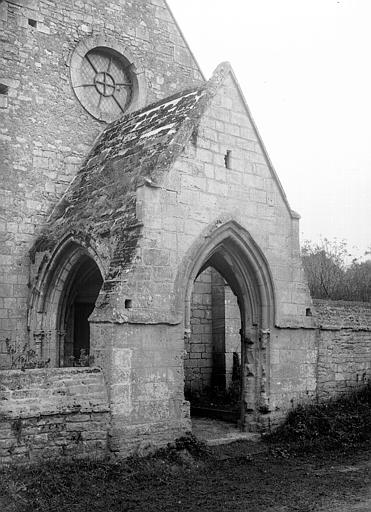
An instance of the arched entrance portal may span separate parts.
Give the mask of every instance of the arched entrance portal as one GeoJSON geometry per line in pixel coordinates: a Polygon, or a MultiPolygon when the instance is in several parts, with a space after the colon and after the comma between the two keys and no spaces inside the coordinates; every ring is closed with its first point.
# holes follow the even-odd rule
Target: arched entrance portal
{"type": "Polygon", "coordinates": [[[103,280],[99,268],[91,257],[84,255],[75,265],[71,271],[67,280],[59,309],[58,322],[58,329],[61,334],[59,349],[59,366],[68,366],[86,364],[88,361],[90,350],[90,336],[89,317],[93,311],[98,295],[103,283],[103,280]]]}
{"type": "Polygon", "coordinates": [[[51,366],[64,366],[85,365],[89,364],[90,336],[89,317],[93,310],[103,283],[102,273],[98,265],[95,253],[69,237],[56,248],[50,259],[43,258],[38,271],[38,279],[33,287],[30,302],[28,319],[30,342],[35,348],[39,360],[48,360],[51,366]]]}
{"type": "MultiPolygon", "coordinates": [[[[269,342],[270,330],[274,324],[274,294],[271,276],[267,262],[261,251],[248,232],[235,222],[230,221],[208,233],[198,240],[187,255],[183,276],[185,283],[185,315],[186,353],[184,366],[186,398],[191,398],[191,411],[193,393],[190,374],[198,365],[208,380],[208,385],[216,391],[223,389],[226,397],[230,396],[231,386],[237,396],[239,424],[243,430],[257,431],[262,421],[262,414],[269,412],[269,342]],[[200,288],[206,290],[204,281],[207,272],[211,272],[211,284],[209,298],[210,305],[208,314],[211,318],[205,333],[202,327],[196,327],[198,323],[197,315],[202,316],[207,312],[197,311],[197,304],[204,301],[197,292],[200,288]],[[232,317],[233,321],[228,328],[236,335],[236,321],[239,325],[239,345],[236,349],[236,337],[232,343],[231,355],[226,342],[228,333],[226,312],[227,308],[226,291],[234,302],[232,317]],[[210,346],[201,346],[205,351],[204,356],[192,355],[198,334],[209,334],[210,346]],[[219,280],[219,285],[224,287],[224,299],[218,303],[214,301],[218,293],[212,283],[213,279],[219,280]],[[206,360],[208,351],[212,353],[212,369],[208,368],[206,360]],[[189,362],[192,359],[199,359],[200,363],[189,362]],[[238,303],[239,319],[235,317],[238,303]],[[231,381],[234,372],[234,379],[238,378],[238,383],[231,381]]],[[[200,389],[205,389],[205,382],[198,383],[200,389]]]]}

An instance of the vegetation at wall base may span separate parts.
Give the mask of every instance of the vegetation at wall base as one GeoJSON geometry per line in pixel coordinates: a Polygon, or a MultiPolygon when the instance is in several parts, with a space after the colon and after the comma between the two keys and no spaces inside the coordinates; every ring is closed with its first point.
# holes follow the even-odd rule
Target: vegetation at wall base
{"type": "Polygon", "coordinates": [[[284,454],[290,451],[308,452],[322,450],[348,450],[362,444],[371,442],[371,381],[365,386],[336,398],[321,402],[297,406],[289,413],[284,423],[274,431],[264,436],[264,440],[270,444],[274,451],[274,446],[282,445],[277,452],[284,454]]]}
{"type": "Polygon", "coordinates": [[[209,456],[209,452],[208,447],[204,442],[200,440],[190,432],[187,432],[183,437],[178,438],[172,443],[168,443],[167,446],[156,451],[153,457],[176,462],[182,464],[186,462],[189,454],[189,461],[192,457],[196,460],[202,459],[209,456]]]}
{"type": "Polygon", "coordinates": [[[360,445],[360,449],[345,453],[339,451],[319,452],[302,456],[278,457],[266,450],[251,451],[251,443],[241,442],[211,448],[207,457],[195,458],[188,450],[191,444],[198,452],[198,442],[188,435],[185,440],[181,438],[167,451],[142,457],[134,456],[124,460],[99,461],[87,460],[65,461],[56,460],[29,466],[11,467],[0,470],[0,512],[108,512],[154,512],[199,511],[208,512],[246,510],[253,512],[287,510],[306,512],[314,512],[322,510],[334,510],[334,503],[343,505],[339,510],[357,510],[351,507],[352,503],[359,505],[368,488],[367,471],[371,451],[360,445]],[[179,456],[173,458],[175,450],[179,456]]]}

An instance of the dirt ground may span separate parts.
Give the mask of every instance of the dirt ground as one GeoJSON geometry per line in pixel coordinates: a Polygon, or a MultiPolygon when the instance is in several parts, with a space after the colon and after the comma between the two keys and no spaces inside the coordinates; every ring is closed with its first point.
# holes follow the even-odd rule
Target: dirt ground
{"type": "Polygon", "coordinates": [[[301,455],[291,456],[281,448],[268,449],[263,443],[237,442],[231,444],[213,447],[209,455],[198,458],[192,457],[186,449],[170,455],[128,460],[120,463],[89,463],[83,462],[67,465],[48,464],[40,468],[0,471],[0,511],[5,512],[71,512],[178,511],[288,512],[293,511],[310,512],[371,512],[371,446],[367,445],[348,454],[331,452],[312,455],[301,455]]]}

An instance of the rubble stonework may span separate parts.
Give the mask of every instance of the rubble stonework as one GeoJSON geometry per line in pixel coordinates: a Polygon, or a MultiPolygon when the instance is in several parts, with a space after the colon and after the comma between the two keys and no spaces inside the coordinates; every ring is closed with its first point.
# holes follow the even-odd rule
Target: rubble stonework
{"type": "Polygon", "coordinates": [[[371,303],[336,301],[314,300],[318,324],[320,325],[318,355],[318,372],[317,395],[322,398],[328,398],[338,393],[346,392],[355,387],[362,386],[371,380],[371,303]]]}
{"type": "Polygon", "coordinates": [[[96,450],[125,456],[152,445],[163,445],[191,428],[189,401],[184,399],[190,371],[216,376],[221,388],[231,379],[231,358],[236,357],[241,391],[240,429],[258,432],[280,421],[292,404],[349,387],[355,372],[363,382],[371,371],[360,359],[368,354],[369,335],[361,313],[334,328],[334,306],[319,307],[316,315],[301,264],[299,245],[299,216],[292,211],[257,130],[230,64],[220,64],[209,81],[205,81],[164,1],[62,2],[35,0],[31,2],[1,2],[0,18],[6,39],[4,76],[0,82],[10,86],[1,129],[4,219],[2,227],[0,305],[1,381],[5,407],[0,413],[11,442],[3,444],[6,461],[19,451],[21,457],[36,460],[42,452],[72,456],[74,443],[79,445],[78,456],[96,450]],[[112,85],[110,50],[118,62],[134,64],[127,76],[138,77],[132,104],[110,125],[100,122],[100,103],[89,110],[89,95],[77,93],[80,66],[89,65],[90,50],[108,66],[106,73],[92,63],[99,90],[112,85]],[[202,301],[212,306],[197,308],[197,290],[210,268],[226,282],[223,301],[216,282],[202,292],[202,301]],[[211,344],[197,343],[197,318],[203,318],[201,333],[211,344]],[[58,368],[89,362],[100,369],[58,368]],[[27,362],[48,368],[27,370],[27,362]],[[23,371],[10,369],[23,360],[23,371]],[[91,406],[99,396],[98,410],[91,406]]]}
{"type": "Polygon", "coordinates": [[[109,429],[109,407],[106,388],[101,370],[94,368],[62,368],[56,369],[11,370],[0,372],[1,405],[0,418],[0,465],[10,462],[35,462],[58,457],[88,457],[105,458],[108,450],[107,440],[109,429]]]}

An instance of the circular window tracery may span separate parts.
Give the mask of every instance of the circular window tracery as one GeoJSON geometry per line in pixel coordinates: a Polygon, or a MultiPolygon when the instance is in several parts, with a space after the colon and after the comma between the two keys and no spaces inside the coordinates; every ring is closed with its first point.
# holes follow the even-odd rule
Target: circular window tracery
{"type": "Polygon", "coordinates": [[[143,79],[133,63],[132,59],[128,59],[114,43],[110,48],[107,40],[103,41],[95,38],[88,38],[88,40],[81,41],[75,50],[71,60],[71,79],[74,92],[84,108],[93,116],[101,121],[112,122],[129,110],[142,106],[145,95],[144,94],[143,79]],[[98,44],[103,42],[104,45],[98,44]]]}
{"type": "Polygon", "coordinates": [[[118,56],[107,50],[98,48],[92,50],[85,55],[82,61],[81,70],[81,84],[75,87],[83,88],[81,97],[85,107],[94,114],[99,111],[99,118],[116,118],[126,110],[132,96],[133,81],[130,75],[129,66],[118,56]]]}

